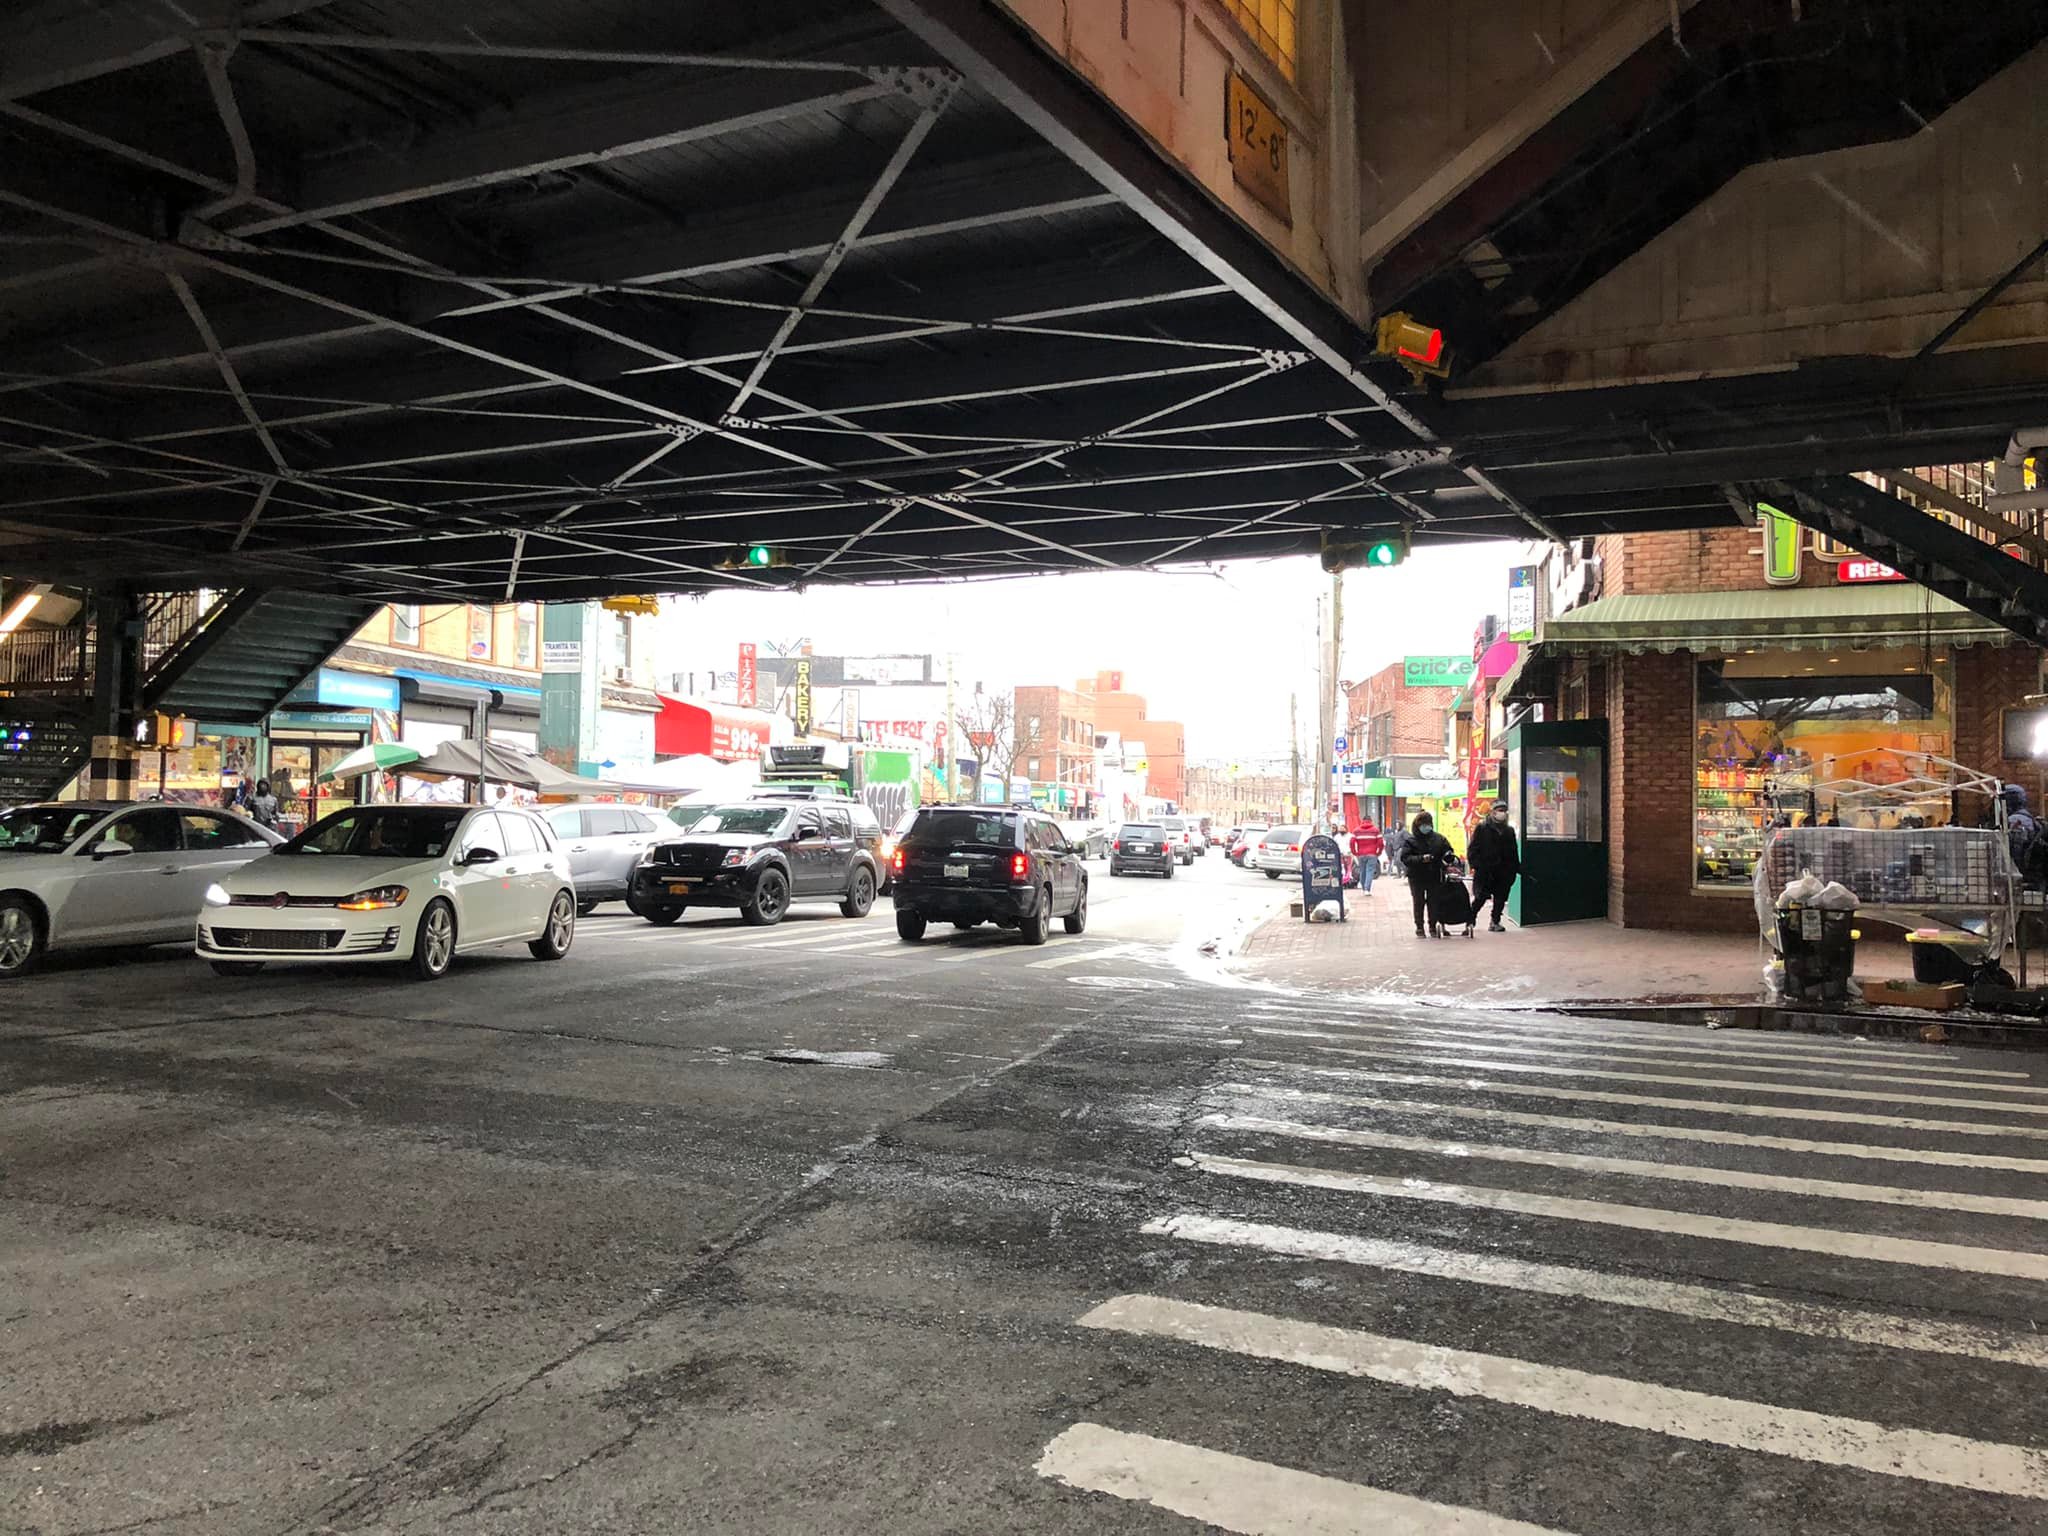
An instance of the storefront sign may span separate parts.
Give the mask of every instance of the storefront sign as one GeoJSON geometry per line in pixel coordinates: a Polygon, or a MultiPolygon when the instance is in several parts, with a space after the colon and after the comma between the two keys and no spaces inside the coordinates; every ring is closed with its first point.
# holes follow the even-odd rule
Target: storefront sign
{"type": "Polygon", "coordinates": [[[1404,658],[1404,685],[1410,687],[1438,686],[1445,687],[1463,687],[1471,682],[1475,668],[1474,658],[1469,655],[1439,655],[1435,656],[1409,656],[1404,658]]]}
{"type": "Polygon", "coordinates": [[[324,666],[288,696],[287,703],[301,707],[314,705],[363,710],[397,710],[400,706],[400,685],[394,677],[362,673],[324,666]]]}
{"type": "Polygon", "coordinates": [[[1841,560],[1837,568],[1837,579],[1843,583],[1867,583],[1903,581],[1907,579],[1902,573],[1880,562],[1864,558],[1841,560]]]}
{"type": "Polygon", "coordinates": [[[846,681],[881,685],[918,684],[925,682],[926,659],[922,656],[879,656],[875,657],[846,657],[842,663],[842,678],[846,681]]]}
{"type": "Polygon", "coordinates": [[[861,731],[860,690],[852,688],[841,689],[840,725],[842,740],[859,740],[861,731]]]}
{"type": "Polygon", "coordinates": [[[336,730],[367,730],[373,725],[373,714],[367,711],[323,710],[277,710],[269,717],[272,732],[282,729],[336,730]]]}
{"type": "Polygon", "coordinates": [[[756,708],[758,701],[758,655],[756,643],[747,642],[739,644],[736,677],[736,703],[744,708],[756,708]]]}
{"type": "Polygon", "coordinates": [[[1437,780],[1414,778],[1397,778],[1392,781],[1392,794],[1402,799],[1425,799],[1438,800],[1463,798],[1465,792],[1465,786],[1457,780],[1437,780]]]}
{"type": "Polygon", "coordinates": [[[1536,626],[1538,566],[1523,565],[1511,568],[1506,620],[1506,639],[1522,642],[1534,640],[1536,626]]]}
{"type": "Polygon", "coordinates": [[[1431,780],[1449,780],[1459,777],[1457,763],[1447,760],[1420,764],[1416,771],[1418,777],[1431,780]]]}
{"type": "Polygon", "coordinates": [[[811,657],[798,657],[796,667],[793,721],[796,733],[800,737],[808,736],[813,722],[813,708],[811,672],[812,664],[811,657]]]}
{"type": "Polygon", "coordinates": [[[1803,526],[1770,504],[1760,502],[1757,506],[1760,530],[1762,534],[1766,584],[1774,586],[1791,586],[1799,584],[1805,537],[1803,526]]]}
{"type": "Polygon", "coordinates": [[[1304,839],[1302,847],[1303,919],[1309,921],[1317,905],[1334,899],[1338,904],[1340,921],[1343,915],[1343,854],[1335,838],[1319,832],[1304,839]]]}
{"type": "Polygon", "coordinates": [[[547,673],[571,673],[580,672],[582,667],[582,641],[578,640],[546,640],[542,642],[542,672],[547,673]]]}

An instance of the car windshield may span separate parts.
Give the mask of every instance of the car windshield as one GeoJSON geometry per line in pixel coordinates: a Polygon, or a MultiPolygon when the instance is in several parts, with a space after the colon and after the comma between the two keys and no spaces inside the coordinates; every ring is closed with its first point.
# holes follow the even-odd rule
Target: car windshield
{"type": "Polygon", "coordinates": [[[789,808],[782,805],[720,805],[698,820],[692,829],[694,833],[707,834],[719,833],[757,836],[773,835],[779,831],[790,814],[789,808]]]}
{"type": "Polygon", "coordinates": [[[59,852],[107,813],[101,809],[83,809],[73,806],[31,806],[0,812],[0,851],[59,852]]]}
{"type": "Polygon", "coordinates": [[[1126,839],[1158,838],[1162,836],[1161,829],[1155,824],[1127,824],[1122,830],[1122,836],[1126,839]]]}
{"type": "Polygon", "coordinates": [[[918,846],[1003,846],[1014,842],[1015,835],[1012,822],[1007,815],[961,810],[926,812],[914,824],[903,840],[907,844],[918,846]]]}
{"type": "Polygon", "coordinates": [[[326,817],[275,850],[282,854],[313,854],[331,856],[422,859],[437,858],[446,850],[466,812],[460,807],[366,807],[339,811],[326,817]]]}

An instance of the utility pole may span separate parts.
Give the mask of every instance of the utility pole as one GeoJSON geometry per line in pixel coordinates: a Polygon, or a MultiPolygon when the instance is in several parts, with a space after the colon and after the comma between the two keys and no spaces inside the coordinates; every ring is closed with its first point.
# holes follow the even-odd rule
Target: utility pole
{"type": "Polygon", "coordinates": [[[1325,665],[1325,695],[1320,735],[1322,776],[1318,792],[1318,820],[1325,814],[1333,791],[1336,775],[1336,715],[1338,711],[1342,623],[1342,571],[1333,573],[1328,647],[1325,665]]]}
{"type": "Polygon", "coordinates": [[[942,761],[940,767],[940,782],[946,799],[958,798],[954,781],[957,765],[954,749],[955,709],[955,654],[949,650],[947,654],[944,705],[944,728],[942,734],[942,761]]]}
{"type": "Polygon", "coordinates": [[[1301,796],[1301,757],[1297,718],[1297,695],[1291,692],[1289,701],[1290,715],[1290,740],[1291,786],[1290,819],[1298,820],[1300,816],[1301,796]]]}

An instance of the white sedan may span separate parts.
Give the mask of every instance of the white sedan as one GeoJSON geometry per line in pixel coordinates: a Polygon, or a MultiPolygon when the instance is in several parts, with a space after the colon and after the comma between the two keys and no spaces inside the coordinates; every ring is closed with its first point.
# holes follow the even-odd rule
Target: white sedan
{"type": "Polygon", "coordinates": [[[282,841],[278,834],[232,812],[194,806],[83,801],[26,805],[0,812],[0,981],[24,974],[51,950],[186,941],[204,889],[282,841]]]}
{"type": "Polygon", "coordinates": [[[538,818],[520,810],[467,806],[403,805],[357,807],[338,811],[206,891],[197,929],[197,951],[222,975],[252,974],[270,960],[325,963],[405,961],[420,979],[438,979],[459,953],[521,941],[537,959],[556,960],[567,954],[573,940],[577,903],[568,857],[538,818]]]}

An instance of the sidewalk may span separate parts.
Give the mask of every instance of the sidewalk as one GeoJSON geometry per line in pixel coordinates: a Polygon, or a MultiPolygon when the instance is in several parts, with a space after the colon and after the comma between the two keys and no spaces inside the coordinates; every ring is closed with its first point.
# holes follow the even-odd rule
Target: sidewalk
{"type": "MultiPolygon", "coordinates": [[[[1545,925],[1493,934],[1482,923],[1474,938],[1416,939],[1410,897],[1406,883],[1381,879],[1370,897],[1348,890],[1344,924],[1309,924],[1282,911],[1257,929],[1234,960],[1234,968],[1250,979],[1276,984],[1487,1007],[1516,1007],[1604,1002],[1648,1003],[1757,1001],[1762,995],[1763,956],[1755,936],[1626,930],[1602,920],[1545,925]]],[[[1912,974],[1904,943],[1867,940],[1858,946],[1858,977],[1903,977],[1912,974]]]]}

